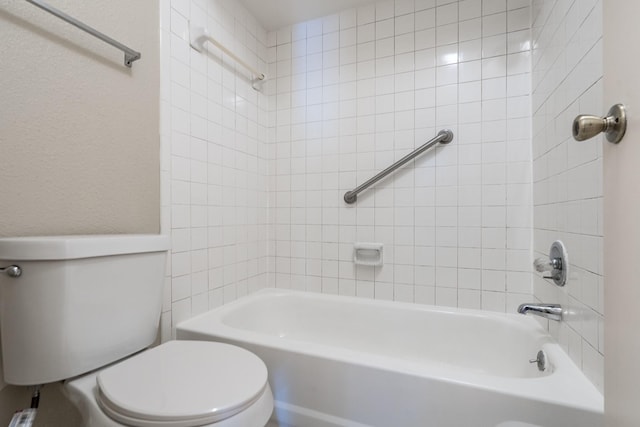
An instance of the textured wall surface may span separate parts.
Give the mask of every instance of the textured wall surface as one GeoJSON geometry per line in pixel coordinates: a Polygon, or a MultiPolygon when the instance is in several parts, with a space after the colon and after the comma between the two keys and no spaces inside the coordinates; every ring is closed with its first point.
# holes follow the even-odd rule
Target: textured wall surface
{"type": "Polygon", "coordinates": [[[533,102],[534,249],[536,257],[548,257],[549,247],[554,240],[560,239],[565,243],[569,256],[570,277],[566,287],[560,288],[536,275],[534,279],[534,295],[539,301],[562,304],[566,310],[565,322],[549,322],[549,330],[592,382],[602,390],[604,383],[604,329],[603,242],[602,135],[580,143],[573,140],[571,133],[571,123],[577,114],[602,114],[602,77],[603,73],[602,30],[602,0],[557,1],[553,0],[538,0],[533,2],[533,102]]]}
{"type": "MultiPolygon", "coordinates": [[[[158,4],[151,0],[132,2],[119,0],[107,2],[59,0],[52,5],[141,53],[143,57],[130,69],[124,66],[121,52],[26,2],[6,1],[0,4],[0,130],[0,236],[112,233],[156,233],[160,231],[159,47],[158,30],[159,15],[158,4]]],[[[77,413],[58,396],[54,401],[63,403],[49,407],[35,425],[74,425],[78,422],[77,413]]],[[[14,410],[29,405],[26,390],[8,386],[2,393],[0,422],[7,425],[14,410]]]]}
{"type": "Polygon", "coordinates": [[[142,58],[130,69],[124,66],[122,52],[26,2],[4,2],[0,7],[0,72],[2,76],[0,106],[0,181],[0,236],[148,232],[158,232],[160,223],[159,204],[159,75],[158,4],[153,1],[77,2],[57,1],[54,6],[142,53],[142,58]]]}

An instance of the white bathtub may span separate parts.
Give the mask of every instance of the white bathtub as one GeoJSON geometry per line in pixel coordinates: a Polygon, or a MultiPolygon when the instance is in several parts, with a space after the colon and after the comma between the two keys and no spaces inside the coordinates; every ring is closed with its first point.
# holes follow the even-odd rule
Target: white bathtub
{"type": "Polygon", "coordinates": [[[603,397],[560,348],[533,319],[523,316],[360,299],[283,290],[266,289],[181,323],[176,330],[178,339],[214,340],[235,344],[248,349],[262,358],[268,367],[270,384],[276,399],[274,423],[281,426],[320,427],[339,426],[528,427],[603,427],[603,397]],[[530,362],[541,348],[546,352],[552,366],[542,373],[530,362]]]}

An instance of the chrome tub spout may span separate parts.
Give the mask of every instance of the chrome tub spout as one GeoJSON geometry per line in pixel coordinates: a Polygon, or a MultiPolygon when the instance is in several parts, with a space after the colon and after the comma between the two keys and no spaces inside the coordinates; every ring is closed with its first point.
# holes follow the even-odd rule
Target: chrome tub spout
{"type": "Polygon", "coordinates": [[[557,321],[562,321],[562,307],[558,304],[546,304],[528,303],[526,304],[521,304],[518,308],[518,313],[527,315],[528,313],[539,316],[549,319],[557,321]]]}

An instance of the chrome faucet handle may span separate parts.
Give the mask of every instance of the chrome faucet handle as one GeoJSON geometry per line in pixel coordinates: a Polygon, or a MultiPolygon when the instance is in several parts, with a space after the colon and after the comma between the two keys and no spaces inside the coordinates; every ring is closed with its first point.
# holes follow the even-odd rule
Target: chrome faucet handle
{"type": "Polygon", "coordinates": [[[551,272],[551,275],[543,275],[543,278],[556,280],[556,278],[561,277],[562,271],[562,262],[561,258],[555,258],[547,260],[543,258],[539,258],[534,261],[534,267],[537,272],[551,272]]]}
{"type": "Polygon", "coordinates": [[[558,270],[562,269],[562,262],[561,258],[546,259],[544,258],[537,258],[534,262],[534,267],[537,272],[542,272],[558,270]]]}
{"type": "Polygon", "coordinates": [[[567,269],[569,265],[568,260],[568,255],[563,243],[558,240],[551,245],[548,259],[540,258],[535,259],[533,265],[536,271],[541,273],[548,272],[552,274],[542,277],[546,279],[552,279],[557,286],[565,286],[568,275],[567,269]]]}
{"type": "Polygon", "coordinates": [[[536,271],[538,272],[542,272],[546,271],[550,268],[550,264],[548,260],[544,258],[538,258],[536,259],[535,259],[533,264],[536,271]]]}

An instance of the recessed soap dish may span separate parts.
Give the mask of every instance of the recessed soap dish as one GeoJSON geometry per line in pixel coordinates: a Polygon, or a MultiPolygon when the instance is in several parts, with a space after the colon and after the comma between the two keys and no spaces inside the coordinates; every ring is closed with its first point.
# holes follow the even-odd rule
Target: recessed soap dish
{"type": "Polygon", "coordinates": [[[353,258],[354,263],[358,265],[375,266],[379,266],[383,265],[383,243],[373,243],[357,242],[354,243],[353,258]]]}

